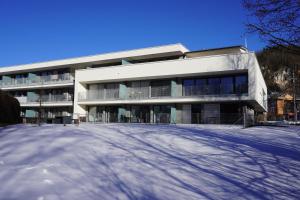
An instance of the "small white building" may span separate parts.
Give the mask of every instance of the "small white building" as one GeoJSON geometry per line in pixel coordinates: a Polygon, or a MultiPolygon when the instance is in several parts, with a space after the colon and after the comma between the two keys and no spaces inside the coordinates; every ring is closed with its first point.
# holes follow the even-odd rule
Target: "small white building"
{"type": "Polygon", "coordinates": [[[98,122],[165,123],[237,123],[242,115],[242,108],[246,107],[256,113],[267,112],[267,88],[254,53],[241,46],[237,46],[197,51],[190,51],[181,44],[174,44],[149,48],[125,51],[76,58],[24,65],[0,68],[0,88],[9,92],[19,99],[23,110],[22,115],[26,118],[32,118],[37,117],[37,113],[40,111],[44,120],[49,121],[62,117],[80,117],[83,121],[98,122]]]}

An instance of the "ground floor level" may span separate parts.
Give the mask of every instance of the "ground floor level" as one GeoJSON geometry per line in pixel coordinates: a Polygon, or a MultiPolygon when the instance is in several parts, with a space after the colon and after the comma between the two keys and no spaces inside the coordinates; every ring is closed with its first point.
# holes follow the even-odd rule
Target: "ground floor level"
{"type": "Polygon", "coordinates": [[[95,105],[86,107],[87,111],[86,121],[91,122],[114,123],[174,123],[197,124],[239,124],[243,123],[243,108],[248,106],[246,104],[240,103],[205,103],[199,104],[172,104],[150,105],[95,105]]]}
{"type": "Polygon", "coordinates": [[[23,118],[23,122],[28,123],[35,123],[39,120],[41,120],[41,122],[48,123],[71,123],[72,121],[72,114],[73,110],[72,106],[64,106],[62,107],[23,107],[21,110],[21,117],[23,118]]]}

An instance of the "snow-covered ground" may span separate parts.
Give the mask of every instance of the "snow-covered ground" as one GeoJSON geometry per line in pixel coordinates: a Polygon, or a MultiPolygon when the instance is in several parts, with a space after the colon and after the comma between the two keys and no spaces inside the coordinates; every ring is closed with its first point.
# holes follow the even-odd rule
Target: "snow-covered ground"
{"type": "Polygon", "coordinates": [[[61,125],[45,125],[41,127],[26,125],[12,126],[0,129],[0,200],[11,200],[15,199],[30,200],[49,200],[64,199],[71,200],[140,199],[145,200],[208,199],[212,200],[233,199],[300,199],[300,128],[290,128],[256,127],[245,129],[235,126],[215,126],[209,125],[203,126],[111,124],[101,125],[83,124],[78,127],[71,125],[65,127],[61,125]]]}

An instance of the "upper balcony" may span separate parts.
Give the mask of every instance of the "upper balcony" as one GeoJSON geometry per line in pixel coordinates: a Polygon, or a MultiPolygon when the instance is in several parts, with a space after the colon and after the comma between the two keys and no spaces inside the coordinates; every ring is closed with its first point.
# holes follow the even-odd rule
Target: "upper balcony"
{"type": "Polygon", "coordinates": [[[167,85],[154,86],[146,84],[140,87],[129,87],[124,91],[118,89],[120,88],[109,89],[105,88],[100,90],[88,90],[85,92],[80,92],[78,95],[78,104],[107,104],[130,103],[153,103],[190,102],[207,101],[222,100],[226,101],[242,99],[246,99],[248,96],[248,83],[232,84],[220,84],[200,85],[186,85],[184,84],[180,86],[180,89],[173,85],[173,88],[171,84],[167,85]]]}
{"type": "Polygon", "coordinates": [[[34,89],[54,87],[64,87],[73,86],[74,84],[74,77],[69,74],[59,74],[57,75],[37,76],[33,79],[29,79],[28,77],[19,78],[15,78],[5,82],[4,81],[0,82],[0,87],[2,90],[6,90],[27,89],[34,89]]]}
{"type": "Polygon", "coordinates": [[[20,103],[21,107],[36,107],[40,106],[40,105],[44,107],[45,106],[72,106],[73,104],[73,99],[72,95],[68,94],[60,94],[58,95],[42,95],[39,99],[38,95],[36,98],[29,98],[26,96],[16,97],[16,98],[20,103]]]}

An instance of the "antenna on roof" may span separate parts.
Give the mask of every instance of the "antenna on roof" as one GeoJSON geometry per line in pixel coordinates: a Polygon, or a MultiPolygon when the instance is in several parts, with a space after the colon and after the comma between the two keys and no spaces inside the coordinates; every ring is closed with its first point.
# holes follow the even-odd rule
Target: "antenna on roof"
{"type": "Polygon", "coordinates": [[[247,45],[247,40],[246,35],[244,39],[244,44],[246,48],[248,48],[247,45]]]}

